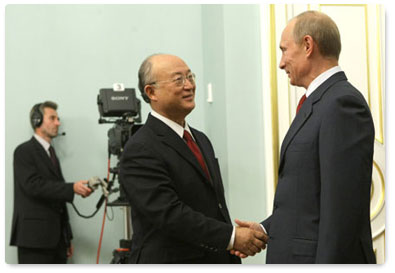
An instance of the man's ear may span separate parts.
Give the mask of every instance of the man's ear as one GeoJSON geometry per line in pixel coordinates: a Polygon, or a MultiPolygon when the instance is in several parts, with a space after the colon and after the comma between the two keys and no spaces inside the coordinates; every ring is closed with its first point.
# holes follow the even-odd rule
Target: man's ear
{"type": "Polygon", "coordinates": [[[312,56],[313,53],[316,48],[316,44],[314,42],[313,38],[309,35],[305,35],[303,38],[303,44],[306,55],[308,57],[312,56]]]}
{"type": "Polygon", "coordinates": [[[148,96],[151,101],[157,101],[156,92],[156,90],[153,85],[147,85],[144,87],[144,91],[147,96],[148,96]]]}

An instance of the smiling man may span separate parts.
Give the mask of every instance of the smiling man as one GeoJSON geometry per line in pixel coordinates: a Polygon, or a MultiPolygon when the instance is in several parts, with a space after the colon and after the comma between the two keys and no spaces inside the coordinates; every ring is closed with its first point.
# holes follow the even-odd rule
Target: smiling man
{"type": "Polygon", "coordinates": [[[139,88],[145,101],[149,103],[152,109],[144,126],[138,130],[136,134],[130,138],[125,147],[120,166],[120,182],[124,189],[131,205],[133,233],[130,263],[240,263],[240,259],[230,254],[229,250],[233,248],[240,251],[245,251],[252,255],[264,248],[266,238],[262,231],[255,231],[247,228],[233,227],[231,222],[224,195],[224,190],[219,167],[213,148],[208,138],[201,132],[189,126],[185,119],[195,106],[195,75],[182,59],[172,55],[158,54],[148,57],[142,64],[139,71],[139,88]]]}

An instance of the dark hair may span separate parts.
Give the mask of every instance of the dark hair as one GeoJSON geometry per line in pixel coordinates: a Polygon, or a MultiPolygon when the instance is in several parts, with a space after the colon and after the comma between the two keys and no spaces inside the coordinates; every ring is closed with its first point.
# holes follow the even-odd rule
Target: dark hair
{"type": "Polygon", "coordinates": [[[315,11],[307,11],[302,13],[295,17],[296,21],[293,32],[293,38],[297,44],[301,44],[304,36],[309,34],[317,44],[320,52],[322,56],[327,57],[334,58],[338,61],[341,49],[341,43],[340,34],[338,29],[334,21],[327,15],[321,12],[315,11]]]}
{"type": "Polygon", "coordinates": [[[43,121],[44,112],[44,108],[51,108],[55,110],[57,110],[58,105],[54,102],[50,101],[44,101],[46,102],[35,104],[31,109],[29,117],[30,117],[30,122],[33,129],[34,130],[39,127],[40,127],[43,121]]]}

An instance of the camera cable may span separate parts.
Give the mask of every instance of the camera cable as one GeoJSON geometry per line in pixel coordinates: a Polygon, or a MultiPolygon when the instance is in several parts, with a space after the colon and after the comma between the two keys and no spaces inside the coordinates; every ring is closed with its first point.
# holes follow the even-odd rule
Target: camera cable
{"type": "MultiPolygon", "coordinates": [[[[101,247],[103,235],[105,222],[106,218],[107,206],[107,198],[105,198],[105,202],[104,213],[102,223],[102,227],[100,236],[98,249],[97,253],[96,264],[99,264],[99,260],[100,256],[101,247]]],[[[107,181],[109,181],[110,171],[110,160],[111,156],[110,153],[108,159],[107,176],[107,181]]],[[[104,197],[104,196],[105,195],[101,196],[104,197]]]]}

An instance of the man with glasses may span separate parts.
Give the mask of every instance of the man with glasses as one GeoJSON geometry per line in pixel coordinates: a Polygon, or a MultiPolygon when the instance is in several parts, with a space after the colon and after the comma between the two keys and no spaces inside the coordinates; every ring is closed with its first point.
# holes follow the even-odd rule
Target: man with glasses
{"type": "Polygon", "coordinates": [[[219,166],[209,139],[201,132],[189,127],[184,118],[195,108],[195,76],[181,58],[172,55],[159,54],[148,57],[142,64],[139,71],[139,88],[144,99],[152,108],[145,125],[131,138],[125,146],[120,169],[120,181],[125,190],[131,206],[133,233],[130,263],[240,263],[240,259],[230,254],[229,249],[243,250],[252,255],[264,248],[266,239],[264,233],[246,228],[232,226],[225,200],[219,166]]]}

